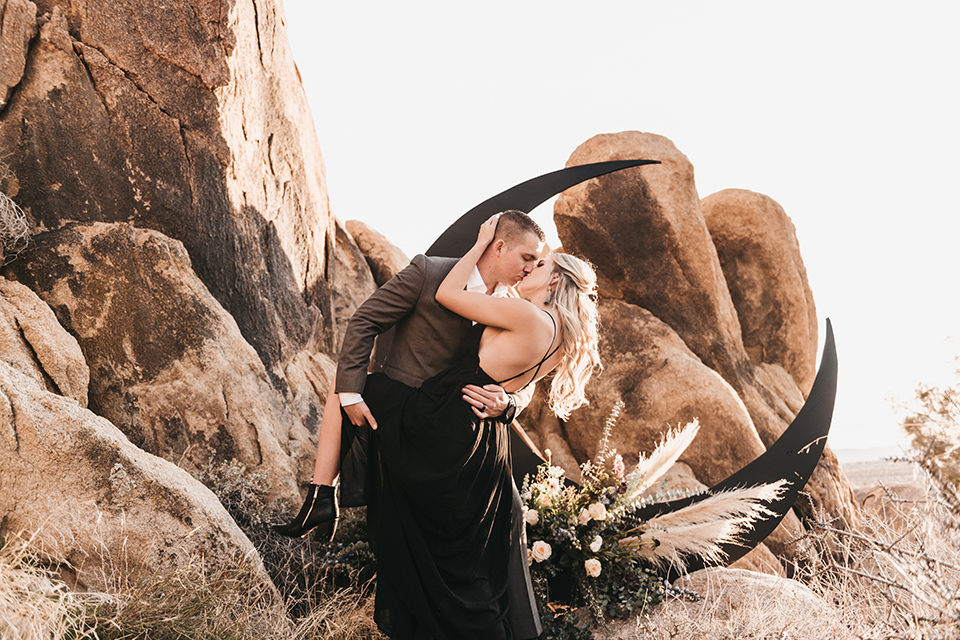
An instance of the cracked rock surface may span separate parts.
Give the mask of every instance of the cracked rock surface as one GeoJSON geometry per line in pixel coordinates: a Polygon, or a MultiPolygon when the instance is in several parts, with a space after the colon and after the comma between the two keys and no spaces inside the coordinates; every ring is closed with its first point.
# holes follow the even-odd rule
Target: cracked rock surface
{"type": "MultiPolygon", "coordinates": [[[[332,362],[347,318],[375,287],[371,272],[348,231],[330,212],[322,158],[306,100],[286,39],[280,0],[183,0],[162,3],[116,0],[0,0],[0,80],[7,98],[0,108],[0,143],[13,177],[8,194],[24,209],[34,238],[32,252],[4,270],[9,279],[26,282],[46,300],[78,343],[91,369],[89,407],[115,424],[139,447],[191,469],[234,457],[253,470],[267,471],[277,494],[299,502],[298,486],[309,480],[332,362]]],[[[33,371],[33,377],[66,394],[52,374],[33,371]]]]}
{"type": "Polygon", "coordinates": [[[329,210],[322,159],[302,88],[286,40],[279,1],[141,3],[130,0],[47,0],[38,5],[8,0],[3,16],[24,15],[0,37],[4,51],[17,49],[25,60],[22,73],[6,72],[2,81],[15,86],[0,113],[0,144],[12,152],[9,164],[20,188],[14,196],[28,215],[34,231],[53,230],[71,222],[124,222],[163,233],[184,243],[199,278],[237,322],[241,332],[282,387],[285,368],[311,340],[329,351],[336,349],[343,320],[374,287],[372,276],[343,271],[335,253],[357,253],[356,247],[329,210]]]}
{"type": "MultiPolygon", "coordinates": [[[[297,480],[300,458],[311,461],[315,447],[310,429],[298,418],[296,405],[272,384],[269,374],[234,322],[194,273],[183,245],[153,230],[138,229],[126,223],[97,223],[89,225],[73,224],[37,236],[15,265],[18,277],[50,305],[62,325],[74,334],[90,368],[90,408],[116,425],[135,446],[194,471],[235,459],[252,471],[265,472],[274,493],[295,501],[299,498],[297,480]]],[[[316,396],[318,389],[308,386],[287,386],[287,396],[316,396]]]]}

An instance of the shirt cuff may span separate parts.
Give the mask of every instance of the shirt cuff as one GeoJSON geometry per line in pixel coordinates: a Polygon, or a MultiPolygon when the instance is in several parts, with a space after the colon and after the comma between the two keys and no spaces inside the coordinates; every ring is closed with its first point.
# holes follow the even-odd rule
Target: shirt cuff
{"type": "Polygon", "coordinates": [[[339,394],[338,394],[341,406],[345,407],[362,402],[364,401],[360,393],[344,392],[339,394]]]}

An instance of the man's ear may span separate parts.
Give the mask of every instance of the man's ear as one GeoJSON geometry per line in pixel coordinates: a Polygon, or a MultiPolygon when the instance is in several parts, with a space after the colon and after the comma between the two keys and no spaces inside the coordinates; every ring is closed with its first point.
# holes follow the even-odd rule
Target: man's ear
{"type": "Polygon", "coordinates": [[[498,256],[502,254],[506,247],[504,240],[501,238],[494,240],[493,247],[495,252],[498,256]]]}

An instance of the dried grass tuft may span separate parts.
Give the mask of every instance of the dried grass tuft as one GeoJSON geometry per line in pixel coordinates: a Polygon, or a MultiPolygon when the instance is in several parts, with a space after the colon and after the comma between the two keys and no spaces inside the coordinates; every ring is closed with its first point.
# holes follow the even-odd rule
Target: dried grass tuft
{"type": "Polygon", "coordinates": [[[82,631],[83,608],[75,596],[43,566],[38,557],[29,550],[30,541],[17,537],[12,537],[0,546],[0,638],[7,640],[30,640],[90,637],[82,631]]]}
{"type": "MultiPolygon", "coordinates": [[[[22,210],[4,191],[0,189],[0,266],[9,263],[19,255],[26,247],[29,241],[30,233],[25,214],[22,210]]],[[[10,171],[5,163],[0,162],[0,185],[5,185],[10,177],[10,171]]]]}

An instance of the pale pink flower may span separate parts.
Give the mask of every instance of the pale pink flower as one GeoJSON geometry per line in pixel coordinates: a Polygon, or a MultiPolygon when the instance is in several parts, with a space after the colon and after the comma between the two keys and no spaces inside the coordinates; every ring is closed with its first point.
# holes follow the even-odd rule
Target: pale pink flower
{"type": "Polygon", "coordinates": [[[597,502],[589,506],[589,515],[592,519],[599,520],[604,520],[606,517],[606,507],[601,503],[597,502]]]}
{"type": "Polygon", "coordinates": [[[524,520],[528,525],[533,526],[539,523],[539,514],[537,510],[533,509],[527,509],[524,513],[524,520]]]}
{"type": "Polygon", "coordinates": [[[532,549],[532,558],[537,562],[542,562],[548,559],[552,553],[552,548],[548,543],[539,540],[534,542],[532,549]]]}
{"type": "Polygon", "coordinates": [[[596,536],[593,541],[589,545],[592,552],[597,553],[600,549],[602,545],[602,539],[600,536],[596,536]]]}
{"type": "Polygon", "coordinates": [[[554,493],[558,492],[560,488],[560,484],[558,479],[554,477],[547,478],[547,487],[549,492],[554,493]]]}
{"type": "Polygon", "coordinates": [[[621,454],[616,454],[612,466],[614,474],[617,479],[622,482],[624,478],[625,468],[622,456],[621,454]]]}
{"type": "Polygon", "coordinates": [[[551,503],[551,496],[546,493],[540,493],[538,497],[538,502],[541,507],[548,507],[551,503]]]}
{"type": "Polygon", "coordinates": [[[592,559],[587,559],[584,563],[584,567],[586,572],[589,577],[597,577],[600,575],[602,568],[600,561],[594,558],[590,558],[592,559]]]}
{"type": "Polygon", "coordinates": [[[590,512],[586,509],[582,509],[579,515],[579,519],[578,520],[580,525],[586,525],[590,521],[591,517],[590,512]]]}

